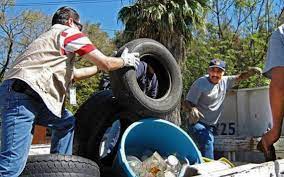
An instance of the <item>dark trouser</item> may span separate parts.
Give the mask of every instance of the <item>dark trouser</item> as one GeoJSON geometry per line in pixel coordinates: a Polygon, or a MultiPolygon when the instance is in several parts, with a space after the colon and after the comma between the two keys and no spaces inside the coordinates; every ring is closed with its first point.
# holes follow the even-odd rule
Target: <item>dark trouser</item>
{"type": "Polygon", "coordinates": [[[189,134],[197,144],[201,152],[203,157],[208,157],[206,158],[214,159],[214,142],[213,127],[206,125],[202,123],[198,122],[198,123],[189,126],[189,134]]]}

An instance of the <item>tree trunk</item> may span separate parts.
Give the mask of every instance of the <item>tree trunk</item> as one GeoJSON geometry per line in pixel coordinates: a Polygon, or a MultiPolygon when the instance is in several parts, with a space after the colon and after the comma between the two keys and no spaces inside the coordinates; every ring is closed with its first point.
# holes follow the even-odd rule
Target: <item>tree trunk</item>
{"type": "Polygon", "coordinates": [[[4,74],[7,68],[11,57],[13,44],[13,40],[11,40],[9,44],[9,48],[7,52],[7,56],[6,61],[0,73],[0,80],[2,80],[4,76],[4,74]]]}
{"type": "Polygon", "coordinates": [[[180,107],[181,107],[179,103],[178,105],[172,112],[165,116],[165,120],[169,121],[173,123],[178,126],[181,126],[181,122],[180,107]]]}
{"type": "MultiPolygon", "coordinates": [[[[180,66],[185,57],[184,41],[182,36],[173,36],[167,41],[163,41],[166,46],[172,54],[176,60],[179,65],[180,66]]],[[[181,122],[180,107],[180,100],[179,103],[177,107],[176,107],[174,111],[167,115],[165,119],[173,123],[178,126],[181,126],[181,122]]]]}

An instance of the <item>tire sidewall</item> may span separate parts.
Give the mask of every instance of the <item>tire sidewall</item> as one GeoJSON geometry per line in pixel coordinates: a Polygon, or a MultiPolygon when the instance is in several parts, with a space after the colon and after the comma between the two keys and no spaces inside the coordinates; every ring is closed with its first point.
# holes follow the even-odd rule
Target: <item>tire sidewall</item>
{"type": "MultiPolygon", "coordinates": [[[[119,49],[117,56],[120,56],[125,47],[129,48],[129,52],[137,52],[140,54],[140,58],[146,55],[153,56],[163,69],[167,72],[168,76],[169,83],[167,85],[169,88],[165,94],[161,97],[157,99],[153,99],[145,95],[139,87],[136,78],[136,73],[133,67],[125,67],[121,69],[111,72],[112,87],[114,95],[117,97],[121,104],[133,110],[151,115],[164,114],[170,112],[175,109],[180,100],[182,91],[182,84],[181,73],[178,65],[171,53],[161,44],[156,41],[149,39],[137,39],[126,44],[126,45],[119,49]]],[[[163,80],[159,80],[159,87],[163,85],[163,80]]]]}

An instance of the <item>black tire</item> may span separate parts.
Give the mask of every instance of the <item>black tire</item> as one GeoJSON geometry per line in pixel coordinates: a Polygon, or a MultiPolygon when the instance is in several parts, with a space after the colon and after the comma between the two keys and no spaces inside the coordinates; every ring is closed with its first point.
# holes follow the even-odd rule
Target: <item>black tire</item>
{"type": "Polygon", "coordinates": [[[112,115],[116,114],[119,110],[119,106],[116,99],[114,98],[111,90],[103,90],[105,91],[100,91],[95,93],[86,101],[80,106],[75,115],[77,121],[76,124],[74,141],[73,146],[73,154],[81,156],[86,157],[87,151],[87,147],[88,141],[93,132],[94,133],[96,134],[97,127],[101,127],[104,123],[105,117],[110,117],[107,115],[112,115]],[[107,106],[108,110],[104,108],[106,108],[107,106]]]}
{"type": "Polygon", "coordinates": [[[104,166],[108,167],[112,165],[116,155],[118,148],[119,143],[124,132],[128,126],[132,123],[133,123],[132,120],[128,120],[131,118],[136,117],[138,117],[133,114],[129,112],[118,112],[117,114],[111,115],[108,117],[104,117],[106,118],[103,125],[99,127],[97,127],[97,131],[91,135],[91,136],[88,141],[87,152],[87,158],[91,159],[95,161],[99,164],[101,168],[106,167],[104,166]],[[99,154],[100,143],[102,139],[104,134],[106,131],[116,120],[120,120],[121,126],[121,128],[118,140],[112,152],[106,157],[102,159],[100,159],[99,154]]]}
{"type": "Polygon", "coordinates": [[[118,104],[117,99],[114,98],[110,90],[106,90],[98,92],[91,97],[80,107],[75,115],[77,119],[77,123],[75,131],[74,145],[73,154],[81,156],[90,159],[94,161],[102,168],[106,166],[111,166],[115,157],[117,148],[118,148],[119,141],[124,131],[132,122],[132,120],[138,119],[137,115],[128,112],[124,112],[122,107],[118,104]],[[106,157],[102,159],[100,158],[99,153],[100,143],[106,130],[118,119],[119,119],[121,123],[121,127],[120,136],[116,145],[111,153],[106,157]],[[128,118],[131,117],[131,120],[128,118]]]}
{"type": "Polygon", "coordinates": [[[114,169],[111,167],[106,167],[102,169],[101,172],[101,177],[127,177],[127,176],[120,174],[114,169]]]}
{"type": "Polygon", "coordinates": [[[86,176],[86,177],[90,176],[95,177],[100,177],[100,173],[98,165],[94,162],[88,159],[77,156],[71,156],[55,154],[47,154],[43,155],[37,155],[29,156],[27,163],[24,170],[21,175],[23,177],[66,177],[64,176],[81,177],[86,176]]]}
{"type": "Polygon", "coordinates": [[[21,175],[21,177],[95,177],[92,175],[79,174],[73,173],[41,173],[43,174],[39,174],[33,175],[35,174],[25,175],[21,175]]]}
{"type": "Polygon", "coordinates": [[[125,47],[129,48],[129,52],[138,52],[140,55],[140,60],[145,62],[149,64],[154,68],[159,84],[158,95],[156,99],[153,99],[144,94],[140,88],[137,82],[135,69],[132,67],[125,67],[115,71],[112,71],[110,75],[111,77],[111,84],[114,95],[124,107],[130,110],[134,110],[141,116],[139,117],[155,116],[163,118],[163,116],[169,113],[175,109],[179,102],[181,97],[182,91],[182,79],[180,69],[176,61],[170,52],[161,44],[156,41],[149,39],[143,38],[145,39],[137,39],[130,42],[126,44],[118,50],[117,56],[120,56],[125,47]]]}

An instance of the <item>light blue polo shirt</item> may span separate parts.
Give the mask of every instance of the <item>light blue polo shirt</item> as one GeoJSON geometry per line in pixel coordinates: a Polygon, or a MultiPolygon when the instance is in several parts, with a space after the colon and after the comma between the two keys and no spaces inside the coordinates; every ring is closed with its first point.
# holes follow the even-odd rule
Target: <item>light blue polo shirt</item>
{"type": "Polygon", "coordinates": [[[191,87],[187,95],[186,100],[187,100],[194,104],[198,109],[204,116],[205,118],[200,120],[201,122],[206,124],[209,125],[215,125],[220,117],[221,114],[223,110],[223,104],[226,94],[227,90],[228,90],[234,86],[237,76],[223,76],[221,80],[218,84],[213,84],[209,81],[209,77],[210,76],[206,75],[202,77],[201,77],[194,82],[191,87]]]}
{"type": "Polygon", "coordinates": [[[269,46],[267,52],[266,60],[264,69],[263,70],[263,75],[271,79],[271,69],[278,66],[284,66],[284,24],[282,24],[282,25],[278,27],[276,31],[273,32],[270,38],[269,42],[269,46]]]}

